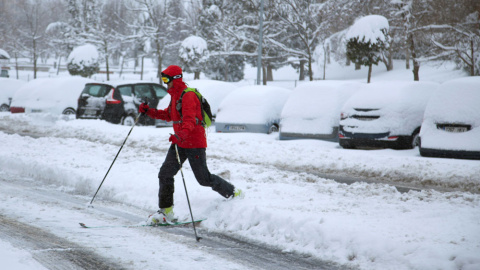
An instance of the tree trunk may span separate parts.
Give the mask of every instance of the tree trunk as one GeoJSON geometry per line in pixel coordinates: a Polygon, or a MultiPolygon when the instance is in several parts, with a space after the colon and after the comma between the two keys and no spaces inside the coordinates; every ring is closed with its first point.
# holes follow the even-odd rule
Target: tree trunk
{"type": "Polygon", "coordinates": [[[271,65],[267,65],[267,81],[273,81],[273,69],[271,65]]]}
{"type": "Polygon", "coordinates": [[[361,64],[357,63],[355,63],[355,70],[360,70],[361,68],[361,64]]]}
{"type": "Polygon", "coordinates": [[[194,74],[194,80],[199,80],[200,78],[200,71],[195,71],[194,74]]]}
{"type": "Polygon", "coordinates": [[[313,77],[312,62],[312,57],[313,56],[309,55],[308,64],[308,68],[309,80],[312,81],[313,81],[313,77]]]}
{"type": "Polygon", "coordinates": [[[410,69],[410,52],[408,46],[406,46],[406,51],[405,49],[406,57],[406,68],[407,70],[410,69]]]}
{"type": "Polygon", "coordinates": [[[105,54],[106,71],[106,76],[107,74],[106,80],[109,81],[110,81],[109,70],[109,58],[107,53],[108,51],[108,47],[106,44],[104,52],[105,54]]]}
{"type": "Polygon", "coordinates": [[[57,74],[55,75],[59,75],[59,72],[61,64],[61,58],[62,58],[60,55],[58,62],[57,70],[57,74]]]}
{"type": "Polygon", "coordinates": [[[370,83],[371,81],[372,66],[372,64],[370,64],[369,67],[368,72],[368,76],[367,83],[370,83]]]}
{"type": "Polygon", "coordinates": [[[306,61],[304,60],[300,60],[300,69],[299,80],[301,81],[305,80],[305,68],[304,66],[306,61]]]}
{"type": "Polygon", "coordinates": [[[351,65],[351,61],[349,57],[346,57],[346,66],[350,66],[351,65]]]}
{"type": "Polygon", "coordinates": [[[471,74],[469,75],[474,76],[475,76],[475,59],[474,42],[472,37],[470,42],[471,50],[471,61],[472,59],[471,66],[471,74]]]}
{"type": "Polygon", "coordinates": [[[267,79],[266,72],[267,74],[266,68],[265,66],[262,66],[263,83],[263,85],[267,85],[267,79]]]}
{"type": "Polygon", "coordinates": [[[419,81],[419,72],[420,64],[417,60],[416,58],[415,45],[413,34],[411,34],[410,37],[410,50],[412,58],[413,65],[413,69],[414,81],[419,81]]]}
{"type": "Polygon", "coordinates": [[[224,77],[224,81],[230,81],[228,80],[229,72],[228,68],[229,64],[229,60],[227,55],[225,58],[225,62],[224,77]]]}
{"type": "Polygon", "coordinates": [[[142,56],[141,59],[141,70],[140,74],[141,72],[140,80],[143,80],[144,64],[144,57],[146,56],[142,56]]]}
{"type": "Polygon", "coordinates": [[[37,62],[36,45],[36,41],[34,38],[33,43],[33,63],[34,79],[38,78],[37,77],[37,62]]]}

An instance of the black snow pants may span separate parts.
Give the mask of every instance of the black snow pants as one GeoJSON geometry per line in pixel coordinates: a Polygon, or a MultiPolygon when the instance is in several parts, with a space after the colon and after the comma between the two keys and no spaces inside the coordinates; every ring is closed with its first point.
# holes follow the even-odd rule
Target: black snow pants
{"type": "MultiPolygon", "coordinates": [[[[233,196],[234,192],[234,186],[222,178],[209,172],[206,161],[206,148],[193,148],[191,149],[178,147],[179,156],[182,164],[183,164],[187,158],[198,183],[203,186],[210,187],[221,195],[226,198],[233,196]]],[[[172,144],[168,151],[166,158],[160,169],[158,176],[159,180],[159,191],[158,195],[159,199],[159,208],[167,208],[173,206],[174,182],[174,177],[178,172],[181,169],[176,156],[175,144],[172,144]]]]}

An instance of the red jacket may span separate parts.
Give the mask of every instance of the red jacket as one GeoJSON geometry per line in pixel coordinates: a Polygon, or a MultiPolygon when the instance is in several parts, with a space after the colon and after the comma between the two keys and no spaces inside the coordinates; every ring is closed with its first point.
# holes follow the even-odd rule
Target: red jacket
{"type": "Polygon", "coordinates": [[[176,108],[176,105],[184,89],[188,88],[182,80],[174,80],[173,86],[167,90],[171,97],[171,101],[168,107],[163,110],[149,109],[147,113],[148,116],[155,119],[159,119],[167,121],[173,121],[173,128],[175,133],[183,140],[177,145],[182,148],[207,148],[206,134],[204,128],[199,121],[203,120],[200,101],[194,92],[189,92],[185,93],[182,99],[182,110],[183,120],[176,108]]]}

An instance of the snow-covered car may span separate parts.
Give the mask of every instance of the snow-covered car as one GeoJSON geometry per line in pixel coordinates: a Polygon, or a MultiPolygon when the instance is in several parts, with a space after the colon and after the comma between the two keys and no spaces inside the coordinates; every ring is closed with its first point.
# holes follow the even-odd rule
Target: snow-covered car
{"type": "Polygon", "coordinates": [[[344,148],[371,147],[375,147],[399,149],[410,149],[418,145],[418,139],[424,113],[427,103],[439,84],[431,82],[423,82],[387,81],[382,82],[376,82],[365,85],[346,102],[341,111],[339,127],[339,144],[344,148]]]}
{"type": "Polygon", "coordinates": [[[69,114],[76,114],[77,100],[79,95],[86,83],[93,82],[93,80],[77,76],[69,76],[67,77],[47,78],[35,79],[23,85],[15,94],[12,99],[11,107],[10,111],[13,113],[17,112],[34,113],[69,114]]]}
{"type": "Polygon", "coordinates": [[[26,82],[24,81],[13,79],[0,78],[0,112],[6,112],[10,111],[10,106],[13,96],[17,90],[21,88],[26,82]]]}
{"type": "MultiPolygon", "coordinates": [[[[117,124],[120,123],[124,125],[133,125],[138,114],[138,106],[147,99],[151,107],[157,106],[160,99],[167,95],[166,88],[157,83],[142,81],[117,81],[101,83],[90,83],[86,84],[78,99],[78,108],[76,117],[80,119],[103,119],[109,122],[117,124]]],[[[139,123],[145,125],[154,125],[154,120],[146,116],[139,117],[139,123]]]]}
{"type": "MultiPolygon", "coordinates": [[[[205,97],[210,105],[212,114],[213,115],[212,124],[214,121],[220,104],[226,96],[238,87],[238,86],[232,83],[222,81],[212,80],[193,80],[188,82],[188,86],[192,88],[197,88],[204,98],[205,97]]],[[[163,109],[167,108],[171,100],[170,95],[168,95],[158,103],[157,109],[163,109]]],[[[157,119],[155,123],[156,127],[161,127],[172,126],[172,122],[168,122],[161,120],[157,119]]]]}
{"type": "Polygon", "coordinates": [[[246,86],[240,87],[231,93],[223,100],[218,109],[215,125],[217,132],[242,132],[265,133],[269,134],[279,130],[280,117],[284,105],[292,91],[286,88],[271,86],[256,85],[254,86],[246,86]]]}
{"type": "Polygon", "coordinates": [[[433,157],[480,159],[480,77],[467,77],[448,81],[441,84],[438,90],[430,100],[425,111],[424,118],[420,134],[420,144],[419,151],[422,156],[433,157]]]}
{"type": "Polygon", "coordinates": [[[319,139],[333,141],[338,141],[338,130],[340,110],[348,98],[360,88],[362,84],[356,82],[340,81],[315,81],[302,84],[296,87],[285,104],[283,108],[281,116],[279,137],[281,140],[294,139],[319,139]]]}

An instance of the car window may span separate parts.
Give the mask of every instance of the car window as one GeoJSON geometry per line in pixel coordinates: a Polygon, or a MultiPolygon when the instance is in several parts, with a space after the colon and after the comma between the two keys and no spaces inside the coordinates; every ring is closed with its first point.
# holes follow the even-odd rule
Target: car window
{"type": "Polygon", "coordinates": [[[107,86],[105,85],[86,85],[82,93],[85,93],[95,97],[104,97],[107,93],[107,86]]]}
{"type": "Polygon", "coordinates": [[[132,91],[132,87],[130,86],[119,86],[118,89],[120,92],[122,96],[131,96],[133,95],[132,91]]]}
{"type": "Polygon", "coordinates": [[[135,85],[134,87],[134,91],[137,98],[141,99],[146,97],[147,98],[153,98],[153,96],[152,92],[150,88],[150,85],[135,85]]]}
{"type": "Polygon", "coordinates": [[[162,87],[157,85],[153,85],[155,91],[158,98],[161,99],[167,95],[167,91],[163,88],[162,87]]]}

